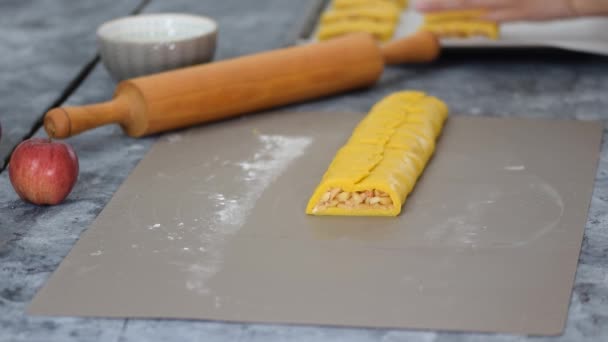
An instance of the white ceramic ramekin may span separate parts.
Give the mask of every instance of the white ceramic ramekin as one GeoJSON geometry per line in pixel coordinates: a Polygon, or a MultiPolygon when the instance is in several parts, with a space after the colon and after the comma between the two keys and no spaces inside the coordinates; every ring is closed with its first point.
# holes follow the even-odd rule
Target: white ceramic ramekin
{"type": "Polygon", "coordinates": [[[149,14],[126,17],[110,21],[100,26],[97,32],[98,44],[102,61],[113,78],[119,81],[130,78],[203,63],[210,61],[213,57],[215,51],[218,29],[215,21],[207,17],[184,14],[165,13],[167,14],[149,14]]]}

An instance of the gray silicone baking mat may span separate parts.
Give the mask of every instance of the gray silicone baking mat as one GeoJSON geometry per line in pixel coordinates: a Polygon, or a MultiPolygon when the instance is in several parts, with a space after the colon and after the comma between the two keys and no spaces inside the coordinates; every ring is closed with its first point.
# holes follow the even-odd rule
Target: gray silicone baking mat
{"type": "Polygon", "coordinates": [[[267,113],[195,128],[163,137],[139,164],[32,302],[28,312],[38,315],[169,318],[372,327],[414,328],[537,334],[560,334],[565,321],[595,174],[602,128],[598,123],[461,117],[450,117],[434,157],[398,218],[360,218],[312,217],[304,214],[306,202],[334,155],[363,115],[356,113],[267,113]]]}

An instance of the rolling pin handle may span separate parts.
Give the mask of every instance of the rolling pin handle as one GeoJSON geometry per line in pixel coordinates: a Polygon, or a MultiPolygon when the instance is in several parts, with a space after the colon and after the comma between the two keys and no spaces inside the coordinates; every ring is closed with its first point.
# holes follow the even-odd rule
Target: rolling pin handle
{"type": "Polygon", "coordinates": [[[90,129],[104,125],[115,123],[123,123],[130,114],[130,109],[128,103],[119,97],[111,101],[93,105],[74,107],[62,107],[54,108],[47,112],[44,119],[44,128],[50,138],[61,139],[69,137],[90,129]]]}
{"type": "Polygon", "coordinates": [[[65,138],[70,136],[71,129],[70,126],[70,120],[67,113],[63,108],[55,108],[47,112],[44,118],[44,127],[47,134],[51,138],[65,138]]]}
{"type": "Polygon", "coordinates": [[[439,56],[441,48],[437,37],[432,33],[425,31],[420,31],[407,37],[402,38],[386,44],[382,46],[382,53],[386,64],[417,63],[427,63],[433,61],[439,56]]]}

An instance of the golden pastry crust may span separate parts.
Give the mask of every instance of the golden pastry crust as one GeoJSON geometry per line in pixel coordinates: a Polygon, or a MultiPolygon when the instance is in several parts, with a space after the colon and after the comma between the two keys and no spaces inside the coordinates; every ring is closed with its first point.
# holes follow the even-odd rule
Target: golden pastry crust
{"type": "Polygon", "coordinates": [[[476,36],[480,36],[495,40],[499,39],[500,32],[498,23],[482,19],[487,11],[480,9],[473,10],[457,11],[449,11],[425,14],[424,22],[420,29],[431,32],[442,38],[467,38],[476,36]]]}
{"type": "Polygon", "coordinates": [[[401,12],[408,3],[406,0],[334,0],[332,9],[326,12],[321,16],[319,28],[317,34],[317,39],[322,41],[346,34],[358,32],[366,32],[371,34],[379,40],[386,41],[391,39],[397,26],[401,12]]]}
{"type": "Polygon", "coordinates": [[[349,140],[337,153],[310,199],[305,213],[316,215],[376,216],[396,216],[401,212],[401,208],[434,151],[435,141],[440,133],[448,113],[448,107],[438,99],[417,91],[406,91],[393,94],[376,104],[369,113],[354,130],[349,140]]]}
{"type": "Polygon", "coordinates": [[[407,0],[334,0],[333,7],[337,9],[341,9],[357,7],[368,6],[385,6],[387,5],[394,6],[399,9],[407,8],[409,1],[407,0]]]}
{"type": "Polygon", "coordinates": [[[394,23],[388,22],[382,22],[366,19],[360,19],[356,20],[343,21],[321,25],[316,37],[321,41],[344,35],[349,33],[364,32],[372,34],[377,39],[383,41],[387,41],[393,36],[395,28],[394,23]]]}
{"type": "Polygon", "coordinates": [[[359,8],[325,12],[321,17],[321,24],[323,25],[345,21],[355,21],[363,19],[374,20],[374,21],[396,23],[399,19],[399,11],[394,9],[387,8],[365,7],[363,8],[359,8]]]}
{"type": "Polygon", "coordinates": [[[427,23],[422,26],[421,30],[429,31],[442,38],[466,38],[478,36],[484,37],[495,40],[499,39],[499,28],[497,23],[488,21],[471,21],[469,22],[445,22],[427,23]]]}
{"type": "Polygon", "coordinates": [[[486,11],[481,9],[475,9],[473,10],[449,11],[445,11],[432,13],[428,13],[424,15],[424,23],[430,23],[458,21],[464,21],[477,20],[485,15],[486,11]]]}

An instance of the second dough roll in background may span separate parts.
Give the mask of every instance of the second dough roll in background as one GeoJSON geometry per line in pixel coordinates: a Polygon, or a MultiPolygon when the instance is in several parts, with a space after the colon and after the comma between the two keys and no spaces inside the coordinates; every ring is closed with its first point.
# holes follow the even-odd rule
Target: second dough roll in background
{"type": "Polygon", "coordinates": [[[420,29],[431,32],[442,38],[460,38],[483,37],[495,40],[499,39],[500,33],[500,29],[497,22],[482,19],[485,14],[485,10],[479,9],[477,10],[447,11],[443,12],[425,14],[424,18],[424,22],[420,29]]]}
{"type": "Polygon", "coordinates": [[[366,32],[371,34],[377,39],[381,41],[389,41],[393,36],[396,28],[398,24],[401,12],[408,6],[408,0],[333,0],[331,9],[322,14],[317,34],[317,40],[325,40],[351,33],[358,32],[366,32]]]}
{"type": "Polygon", "coordinates": [[[448,114],[448,108],[443,102],[436,98],[417,91],[405,91],[390,95],[377,103],[355,129],[347,143],[339,150],[309,201],[305,212],[314,215],[383,216],[396,216],[401,212],[401,208],[434,151],[435,141],[441,132],[445,120],[448,114]]]}

